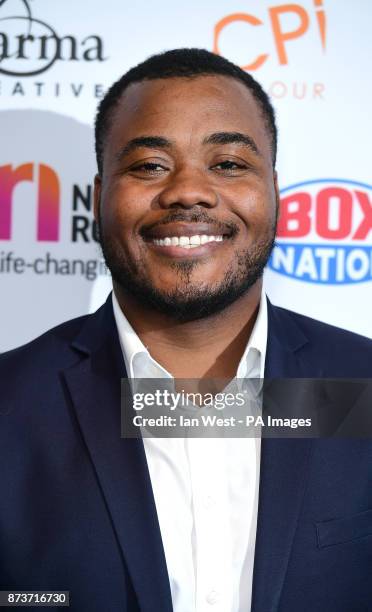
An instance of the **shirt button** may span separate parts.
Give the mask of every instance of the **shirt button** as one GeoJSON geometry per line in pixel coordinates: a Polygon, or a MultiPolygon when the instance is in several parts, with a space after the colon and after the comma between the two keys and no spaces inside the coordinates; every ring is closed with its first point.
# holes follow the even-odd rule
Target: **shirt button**
{"type": "Polygon", "coordinates": [[[204,502],[204,507],[206,510],[210,510],[211,509],[215,506],[215,499],[211,496],[209,495],[205,497],[204,502]]]}
{"type": "Polygon", "coordinates": [[[211,605],[216,604],[219,600],[219,594],[217,591],[213,590],[211,591],[210,591],[206,598],[207,603],[211,605]]]}

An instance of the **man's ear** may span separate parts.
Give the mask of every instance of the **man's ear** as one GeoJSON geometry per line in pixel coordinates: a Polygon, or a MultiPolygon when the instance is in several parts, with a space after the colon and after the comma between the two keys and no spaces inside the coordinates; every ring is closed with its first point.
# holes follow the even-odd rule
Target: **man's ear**
{"type": "Polygon", "coordinates": [[[279,219],[280,215],[280,194],[278,180],[278,175],[276,170],[274,170],[274,186],[276,198],[277,214],[277,219],[279,219]]]}
{"type": "Polygon", "coordinates": [[[101,194],[102,182],[100,175],[96,174],[94,178],[94,217],[97,224],[99,223],[100,205],[101,194]]]}

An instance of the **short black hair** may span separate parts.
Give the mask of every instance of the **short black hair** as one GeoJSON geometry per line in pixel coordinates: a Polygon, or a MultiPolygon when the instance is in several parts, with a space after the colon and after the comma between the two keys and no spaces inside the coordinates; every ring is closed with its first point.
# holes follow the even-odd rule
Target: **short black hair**
{"type": "Polygon", "coordinates": [[[182,48],[167,51],[150,57],[143,62],[132,68],[111,86],[98,106],[95,124],[95,146],[98,171],[102,174],[104,145],[110,126],[114,108],[118,103],[124,91],[130,84],[147,80],[162,79],[180,77],[189,78],[208,75],[220,75],[232,77],[244,83],[260,106],[265,122],[270,134],[273,164],[275,167],[277,144],[277,129],[275,119],[275,113],[268,96],[259,83],[248,73],[225,58],[204,49],[192,48],[182,48]]]}

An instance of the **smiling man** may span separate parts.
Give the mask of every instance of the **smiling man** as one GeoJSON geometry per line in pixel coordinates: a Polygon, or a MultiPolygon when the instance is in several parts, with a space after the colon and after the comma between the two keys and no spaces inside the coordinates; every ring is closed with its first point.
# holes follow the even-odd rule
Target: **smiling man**
{"type": "Polygon", "coordinates": [[[142,79],[144,67],[135,68],[116,84],[103,102],[96,123],[97,153],[100,172],[96,179],[96,216],[99,221],[102,248],[113,277],[116,297],[123,311],[153,356],[175,376],[199,378],[203,376],[234,376],[255,320],[260,299],[262,273],[273,247],[278,206],[278,192],[274,167],[276,136],[274,114],[268,98],[254,79],[220,59],[215,59],[214,74],[202,73],[210,60],[209,54],[181,52],[156,57],[147,63],[148,75],[142,79]],[[156,74],[168,71],[168,79],[156,78],[156,74]],[[240,79],[229,77],[229,70],[235,70],[240,79]]]}
{"type": "Polygon", "coordinates": [[[295,378],[366,378],[371,375],[372,341],[271,305],[262,292],[262,274],[274,244],[279,198],[275,164],[277,139],[274,112],[262,86],[237,66],[202,49],[181,49],[154,56],[128,72],[112,86],[99,106],[96,123],[97,175],[95,179],[95,210],[103,253],[113,279],[113,293],[97,313],[68,322],[0,358],[1,402],[0,451],[3,493],[0,503],[0,590],[70,591],[70,608],[77,612],[250,612],[367,612],[372,600],[370,573],[372,518],[372,445],[369,440],[261,439],[224,437],[219,439],[165,438],[124,439],[120,437],[120,378],[208,379],[295,378]]]}

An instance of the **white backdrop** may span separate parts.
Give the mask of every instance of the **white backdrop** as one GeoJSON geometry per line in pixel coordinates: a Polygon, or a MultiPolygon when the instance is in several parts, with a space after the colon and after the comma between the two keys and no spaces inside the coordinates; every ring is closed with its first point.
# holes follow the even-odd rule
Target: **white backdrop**
{"type": "Polygon", "coordinates": [[[372,127],[370,119],[372,39],[370,33],[372,6],[368,0],[304,0],[289,4],[276,0],[210,0],[179,3],[170,0],[130,4],[121,0],[50,2],[46,0],[4,0],[0,4],[0,215],[1,351],[26,342],[57,323],[93,310],[103,302],[111,286],[94,237],[91,190],[95,168],[92,127],[96,106],[105,89],[125,71],[155,52],[183,46],[212,49],[250,70],[270,94],[278,115],[279,135],[278,173],[282,196],[282,213],[277,245],[265,275],[266,290],[274,303],[372,337],[371,313],[372,293],[372,184],[370,154],[372,127]]]}

